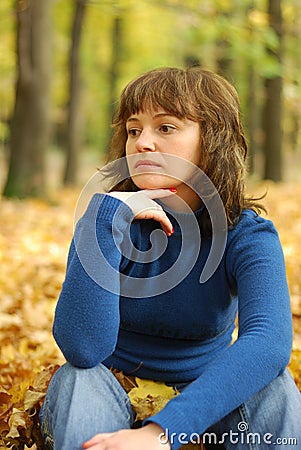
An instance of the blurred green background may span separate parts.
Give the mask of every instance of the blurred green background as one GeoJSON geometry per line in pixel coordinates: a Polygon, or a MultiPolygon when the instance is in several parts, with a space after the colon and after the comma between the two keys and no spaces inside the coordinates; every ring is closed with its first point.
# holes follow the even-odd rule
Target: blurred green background
{"type": "Polygon", "coordinates": [[[3,196],[11,197],[44,196],[49,189],[57,189],[64,185],[76,185],[85,182],[103,162],[108,147],[111,119],[121,90],[129,80],[147,70],[162,66],[176,66],[183,67],[198,65],[219,72],[235,85],[241,99],[243,118],[249,142],[249,173],[256,179],[270,179],[275,181],[300,179],[301,163],[300,140],[301,94],[301,2],[296,0],[157,0],[0,0],[0,187],[3,196]]]}

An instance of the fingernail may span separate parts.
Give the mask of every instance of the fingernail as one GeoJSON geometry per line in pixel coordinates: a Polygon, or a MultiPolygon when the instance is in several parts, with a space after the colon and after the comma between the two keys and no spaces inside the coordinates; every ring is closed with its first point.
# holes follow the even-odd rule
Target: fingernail
{"type": "Polygon", "coordinates": [[[169,188],[170,191],[174,193],[178,192],[177,191],[177,189],[175,188],[169,188]]]}
{"type": "Polygon", "coordinates": [[[174,228],[172,228],[171,234],[175,233],[174,232],[174,228]]]}

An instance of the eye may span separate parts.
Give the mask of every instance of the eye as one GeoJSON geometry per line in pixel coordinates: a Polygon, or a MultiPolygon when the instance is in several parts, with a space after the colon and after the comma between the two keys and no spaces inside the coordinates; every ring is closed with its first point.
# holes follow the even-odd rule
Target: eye
{"type": "Polygon", "coordinates": [[[141,131],[140,129],[136,128],[130,128],[126,130],[128,131],[127,132],[128,136],[134,137],[138,137],[141,131]]]}
{"type": "Polygon", "coordinates": [[[176,127],[172,125],[164,124],[162,124],[159,128],[160,131],[164,134],[169,134],[175,131],[176,129],[176,127]]]}

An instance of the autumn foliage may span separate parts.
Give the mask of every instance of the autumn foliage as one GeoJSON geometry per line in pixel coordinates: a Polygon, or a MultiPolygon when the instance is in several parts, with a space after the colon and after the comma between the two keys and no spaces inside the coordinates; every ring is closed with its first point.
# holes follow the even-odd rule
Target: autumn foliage
{"type": "MultiPolygon", "coordinates": [[[[73,215],[79,191],[65,190],[50,201],[32,200],[1,200],[0,247],[0,296],[1,300],[0,325],[0,450],[8,448],[19,450],[27,448],[42,449],[43,447],[39,433],[38,412],[44,397],[50,378],[63,360],[51,335],[52,322],[54,309],[64,276],[66,259],[73,228],[73,215]]],[[[294,324],[294,341],[290,369],[301,391],[301,264],[300,253],[301,231],[301,213],[298,200],[301,196],[301,186],[294,184],[269,184],[267,197],[263,201],[280,234],[286,261],[294,324]]],[[[151,414],[164,405],[168,398],[176,394],[162,385],[151,386],[137,378],[132,386],[128,386],[132,402],[142,419],[146,411],[151,414]]],[[[266,189],[266,185],[249,186],[252,192],[261,193],[266,189]]]]}

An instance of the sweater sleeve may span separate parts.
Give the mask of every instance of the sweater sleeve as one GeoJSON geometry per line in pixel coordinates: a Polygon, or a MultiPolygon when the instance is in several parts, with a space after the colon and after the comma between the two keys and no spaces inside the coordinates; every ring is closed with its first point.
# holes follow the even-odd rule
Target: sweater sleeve
{"type": "MultiPolygon", "coordinates": [[[[231,285],[237,290],[238,300],[239,333],[238,338],[222,355],[208,365],[204,372],[179,395],[170,401],[162,411],[144,422],[144,425],[151,421],[157,423],[165,430],[178,436],[184,432],[188,437],[195,433],[202,434],[212,425],[220,420],[268,384],[284,370],[289,361],[292,339],[292,329],[290,305],[283,254],[277,233],[271,222],[263,219],[250,212],[250,216],[244,217],[234,231],[229,232],[226,259],[227,274],[231,285]]],[[[171,450],[177,450],[181,445],[175,438],[171,450]]]]}
{"type": "Polygon", "coordinates": [[[110,196],[101,194],[95,194],[82,218],[78,222],[69,251],[66,274],[56,309],[53,330],[55,339],[65,357],[72,365],[85,368],[93,367],[108,357],[115,349],[120,321],[119,314],[119,268],[121,260],[120,245],[124,234],[133,219],[133,214],[129,207],[122,202],[110,196]]]}

